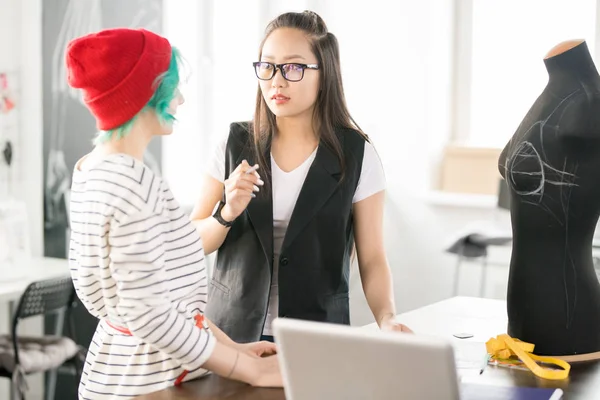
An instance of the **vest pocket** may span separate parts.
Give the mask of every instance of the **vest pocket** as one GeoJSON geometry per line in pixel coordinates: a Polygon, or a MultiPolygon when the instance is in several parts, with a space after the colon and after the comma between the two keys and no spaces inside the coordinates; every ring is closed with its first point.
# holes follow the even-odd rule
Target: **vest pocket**
{"type": "Polygon", "coordinates": [[[219,282],[213,279],[211,281],[211,285],[217,289],[218,289],[224,293],[224,294],[229,295],[230,291],[230,289],[226,286],[219,282]]]}
{"type": "Polygon", "coordinates": [[[327,296],[329,297],[327,298],[333,300],[342,299],[349,299],[349,293],[347,292],[341,292],[343,293],[339,293],[327,296]]]}
{"type": "Polygon", "coordinates": [[[344,293],[339,293],[327,296],[326,299],[326,313],[327,317],[326,320],[327,322],[344,324],[350,324],[349,315],[349,293],[348,292],[344,293]]]}

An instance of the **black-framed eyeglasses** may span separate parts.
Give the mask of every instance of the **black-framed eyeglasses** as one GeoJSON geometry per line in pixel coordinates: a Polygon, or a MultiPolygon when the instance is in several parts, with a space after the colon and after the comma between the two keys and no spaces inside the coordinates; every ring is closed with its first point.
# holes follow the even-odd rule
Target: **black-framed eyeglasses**
{"type": "Polygon", "coordinates": [[[269,80],[273,78],[278,68],[286,81],[296,82],[303,80],[305,69],[309,69],[318,70],[319,68],[318,64],[311,64],[291,63],[277,64],[266,62],[254,62],[253,64],[257,78],[261,80],[269,80]]]}

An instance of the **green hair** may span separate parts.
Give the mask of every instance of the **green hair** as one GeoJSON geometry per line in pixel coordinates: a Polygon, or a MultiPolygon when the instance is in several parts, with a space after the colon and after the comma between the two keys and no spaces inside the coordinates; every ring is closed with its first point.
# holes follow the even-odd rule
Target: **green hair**
{"type": "Polygon", "coordinates": [[[161,124],[164,125],[172,123],[176,120],[175,116],[169,113],[169,106],[171,102],[178,94],[178,88],[180,81],[180,74],[181,56],[179,50],[172,46],[171,60],[168,70],[156,78],[155,82],[159,84],[152,97],[142,110],[127,122],[113,129],[105,131],[100,131],[95,138],[93,143],[95,145],[107,142],[114,138],[118,140],[126,136],[130,131],[135,121],[140,113],[146,110],[153,110],[156,114],[161,124]]]}

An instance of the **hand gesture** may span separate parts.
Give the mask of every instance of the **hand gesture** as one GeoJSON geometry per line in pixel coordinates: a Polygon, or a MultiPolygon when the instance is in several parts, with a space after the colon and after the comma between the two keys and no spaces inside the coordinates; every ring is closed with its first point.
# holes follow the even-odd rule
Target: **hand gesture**
{"type": "Polygon", "coordinates": [[[264,182],[260,179],[260,175],[256,172],[258,165],[251,167],[245,159],[241,163],[224,182],[225,190],[226,203],[222,210],[221,215],[226,221],[233,221],[245,210],[252,198],[256,197],[255,192],[260,191],[259,187],[264,185],[264,182]]]}

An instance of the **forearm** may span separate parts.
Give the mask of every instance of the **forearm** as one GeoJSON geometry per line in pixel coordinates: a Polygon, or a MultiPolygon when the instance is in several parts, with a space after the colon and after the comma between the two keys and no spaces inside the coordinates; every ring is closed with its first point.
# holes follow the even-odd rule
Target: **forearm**
{"type": "Polygon", "coordinates": [[[198,231],[202,239],[204,251],[206,255],[210,254],[217,250],[223,243],[230,229],[222,225],[214,218],[211,216],[204,219],[198,219],[192,220],[192,222],[198,231]]]}
{"type": "Polygon", "coordinates": [[[218,375],[227,378],[240,381],[251,384],[256,380],[257,369],[253,359],[246,354],[238,350],[221,343],[218,340],[211,355],[202,367],[213,372],[218,375]]]}
{"type": "Polygon", "coordinates": [[[382,320],[387,317],[392,317],[396,315],[391,271],[386,261],[381,261],[374,264],[361,268],[361,276],[362,284],[366,299],[378,325],[381,328],[382,320]]]}
{"type": "Polygon", "coordinates": [[[137,337],[181,363],[185,369],[193,370],[201,366],[209,357],[216,343],[214,335],[204,329],[199,328],[192,322],[179,313],[168,304],[163,304],[158,300],[153,301],[146,298],[139,300],[133,297],[138,294],[132,292],[133,296],[125,296],[122,290],[119,296],[119,304],[116,308],[119,318],[132,335],[137,337]]]}
{"type": "Polygon", "coordinates": [[[225,333],[221,330],[211,321],[207,318],[205,318],[211,331],[219,343],[221,343],[229,347],[235,347],[239,344],[238,343],[234,341],[225,333]]]}

